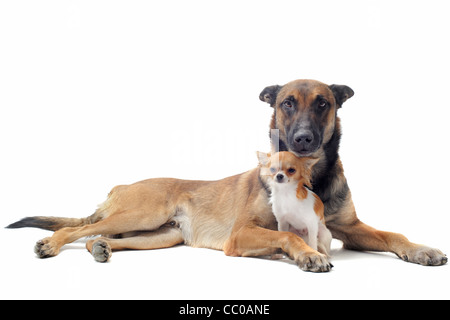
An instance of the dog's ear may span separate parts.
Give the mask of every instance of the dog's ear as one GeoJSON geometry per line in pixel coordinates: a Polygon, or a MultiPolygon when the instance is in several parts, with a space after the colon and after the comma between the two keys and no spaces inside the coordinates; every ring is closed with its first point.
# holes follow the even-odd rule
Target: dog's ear
{"type": "Polygon", "coordinates": [[[265,166],[269,163],[269,159],[271,155],[270,154],[258,151],[256,153],[258,158],[259,164],[263,166],[265,166]]]}
{"type": "Polygon", "coordinates": [[[269,86],[267,87],[261,92],[259,97],[261,101],[269,103],[271,106],[272,107],[273,107],[278,93],[282,87],[283,86],[276,85],[272,85],[274,86],[269,86]]]}
{"type": "Polygon", "coordinates": [[[343,103],[354,95],[354,91],[349,87],[344,85],[338,85],[334,84],[329,86],[329,87],[333,93],[336,101],[337,107],[337,108],[341,108],[343,103]]]}

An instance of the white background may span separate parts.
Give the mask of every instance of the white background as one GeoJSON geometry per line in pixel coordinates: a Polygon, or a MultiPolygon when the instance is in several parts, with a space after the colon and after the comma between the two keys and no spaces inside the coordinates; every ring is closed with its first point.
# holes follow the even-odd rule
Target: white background
{"type": "MultiPolygon", "coordinates": [[[[268,131],[272,108],[257,99],[263,87],[305,77],[350,86],[356,93],[339,112],[343,126],[341,156],[360,220],[376,228],[403,233],[411,240],[450,252],[448,236],[449,214],[449,81],[449,1],[58,1],[3,1],[0,5],[0,226],[5,226],[25,216],[44,215],[83,217],[91,214],[114,185],[131,183],[145,178],[166,176],[190,179],[217,179],[248,170],[257,164],[255,150],[269,150],[268,131]]],[[[0,298],[63,298],[211,299],[424,298],[449,298],[450,267],[424,267],[403,262],[391,254],[342,251],[340,242],[333,241],[333,271],[327,274],[305,273],[287,261],[226,257],[223,252],[181,246],[165,250],[116,252],[108,264],[97,264],[84,248],[84,240],[66,246],[57,258],[38,260],[33,253],[34,242],[51,233],[33,229],[10,230],[1,228],[0,298]]]]}

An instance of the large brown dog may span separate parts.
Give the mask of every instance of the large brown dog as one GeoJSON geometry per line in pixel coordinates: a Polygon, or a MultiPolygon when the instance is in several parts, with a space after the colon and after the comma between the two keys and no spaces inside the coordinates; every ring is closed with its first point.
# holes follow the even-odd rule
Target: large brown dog
{"type": "MultiPolygon", "coordinates": [[[[8,226],[9,228],[36,227],[55,231],[52,237],[38,241],[34,250],[40,258],[56,256],[63,245],[82,237],[99,234],[110,235],[88,241],[86,245],[97,261],[105,262],[111,257],[111,250],[132,249],[151,249],[169,247],[183,242],[192,246],[219,249],[232,256],[249,256],[266,255],[281,250],[289,255],[304,270],[318,272],[329,271],[332,267],[325,256],[307,246],[303,240],[293,233],[276,231],[276,221],[271,210],[266,182],[258,167],[247,172],[217,181],[190,181],[164,178],[147,180],[126,186],[117,186],[110,193],[107,199],[91,217],[80,219],[45,217],[25,218],[8,226]]],[[[357,218],[338,154],[340,135],[340,124],[336,114],[342,103],[354,94],[348,86],[328,85],[313,80],[297,80],[282,86],[273,86],[265,88],[259,98],[271,104],[274,110],[271,126],[279,134],[272,137],[273,146],[286,151],[291,151],[300,156],[312,156],[320,158],[313,171],[313,189],[323,200],[325,207],[326,222],[334,237],[342,240],[346,248],[361,250],[387,251],[395,253],[404,260],[425,265],[441,265],[447,262],[446,256],[438,250],[411,243],[403,235],[378,231],[360,222],[357,218]]]]}
{"type": "Polygon", "coordinates": [[[307,80],[297,80],[282,86],[275,85],[265,88],[260,95],[260,99],[268,103],[274,108],[274,112],[271,123],[271,128],[279,131],[278,137],[272,140],[272,145],[278,145],[280,151],[290,151],[299,156],[306,156],[311,155],[321,159],[313,168],[313,191],[319,195],[325,206],[326,225],[332,233],[333,237],[342,240],[346,249],[392,252],[405,261],[426,265],[441,265],[447,263],[447,257],[439,250],[409,242],[406,237],[401,234],[379,231],[361,222],[357,217],[338,152],[341,135],[340,120],[337,116],[337,111],[347,99],[351,98],[354,93],[352,89],[343,85],[326,85],[317,81],[307,80]]]}

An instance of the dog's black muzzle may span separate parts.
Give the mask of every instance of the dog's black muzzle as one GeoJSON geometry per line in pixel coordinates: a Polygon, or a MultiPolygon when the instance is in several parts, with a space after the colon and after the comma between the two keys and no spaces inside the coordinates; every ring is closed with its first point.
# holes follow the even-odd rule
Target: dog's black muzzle
{"type": "Polygon", "coordinates": [[[303,124],[297,127],[299,129],[293,130],[288,135],[288,145],[289,151],[293,152],[297,154],[297,156],[308,156],[315,152],[319,149],[322,142],[321,134],[310,125],[303,124]]]}

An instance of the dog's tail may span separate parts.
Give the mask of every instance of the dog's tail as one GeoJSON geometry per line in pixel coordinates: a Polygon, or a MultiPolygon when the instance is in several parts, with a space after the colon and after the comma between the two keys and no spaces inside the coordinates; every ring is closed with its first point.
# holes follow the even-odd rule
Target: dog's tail
{"type": "Polygon", "coordinates": [[[32,217],[26,217],[18,221],[7,226],[6,228],[12,228],[10,229],[29,227],[39,228],[47,230],[56,231],[62,228],[67,227],[80,227],[88,224],[92,224],[101,220],[102,220],[103,216],[99,209],[94,214],[86,218],[75,218],[53,217],[36,216],[32,217]]]}

